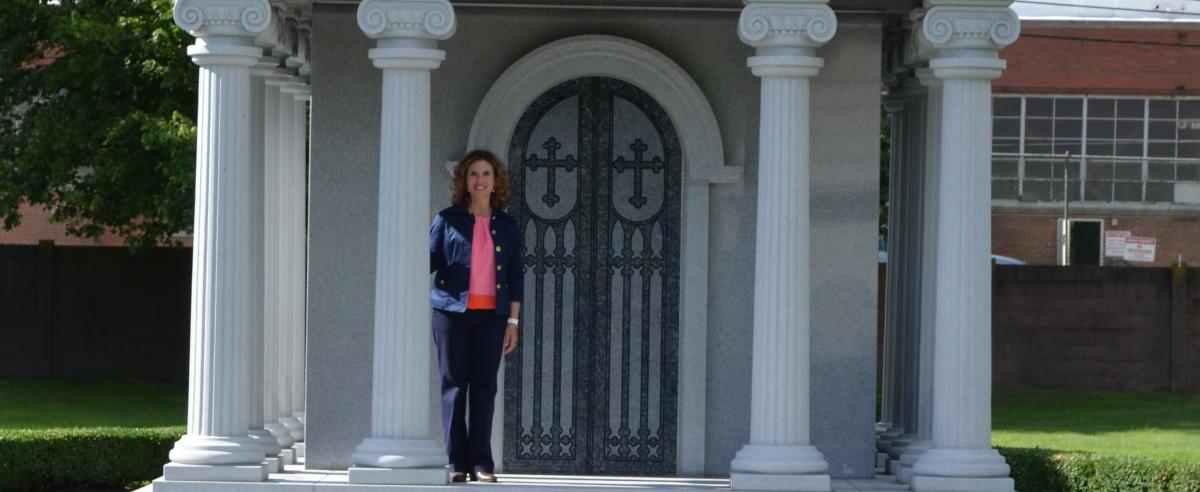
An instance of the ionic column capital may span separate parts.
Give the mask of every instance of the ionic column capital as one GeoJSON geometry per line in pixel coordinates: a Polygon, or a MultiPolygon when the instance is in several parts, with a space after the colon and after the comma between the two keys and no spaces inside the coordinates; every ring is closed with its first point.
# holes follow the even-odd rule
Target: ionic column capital
{"type": "Polygon", "coordinates": [[[837,27],[836,17],[831,8],[826,5],[828,0],[778,0],[774,1],[748,1],[740,16],[738,32],[740,38],[744,43],[759,48],[799,48],[808,52],[826,43],[833,38],[837,27]]]}
{"type": "Polygon", "coordinates": [[[173,18],[178,26],[198,38],[238,37],[253,38],[268,28],[272,18],[271,9],[266,0],[178,0],[173,7],[173,18]]]}
{"type": "Polygon", "coordinates": [[[996,52],[1017,40],[1020,30],[1020,23],[1017,14],[1006,6],[1009,2],[984,1],[980,2],[971,2],[967,0],[962,0],[958,2],[928,1],[926,5],[933,5],[913,28],[919,30],[919,40],[938,50],[982,50],[996,52]]]}
{"type": "Polygon", "coordinates": [[[364,0],[358,7],[357,19],[361,30],[373,39],[384,40],[393,38],[427,40],[434,41],[447,39],[454,34],[456,27],[456,18],[451,4],[446,0],[364,0]]]}

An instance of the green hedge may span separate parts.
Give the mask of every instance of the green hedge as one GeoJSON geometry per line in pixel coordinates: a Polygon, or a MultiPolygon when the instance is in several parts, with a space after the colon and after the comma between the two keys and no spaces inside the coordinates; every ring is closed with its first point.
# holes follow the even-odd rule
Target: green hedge
{"type": "Polygon", "coordinates": [[[1146,491],[1179,492],[1200,492],[1200,464],[1188,462],[1171,462],[1132,457],[1118,457],[1081,453],[1065,453],[1041,449],[1015,448],[999,448],[1011,468],[1011,475],[1019,492],[1048,492],[1069,491],[1106,492],[1146,491]]]}
{"type": "Polygon", "coordinates": [[[0,491],[21,490],[39,490],[72,487],[81,488],[123,488],[135,483],[149,481],[162,475],[162,465],[168,462],[168,454],[173,444],[183,433],[183,427],[165,427],[161,428],[97,428],[29,430],[0,430],[0,491]]]}

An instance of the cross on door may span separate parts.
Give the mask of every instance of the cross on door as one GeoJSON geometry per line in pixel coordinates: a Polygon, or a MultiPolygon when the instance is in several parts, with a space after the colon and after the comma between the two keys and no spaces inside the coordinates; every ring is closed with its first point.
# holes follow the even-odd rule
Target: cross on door
{"type": "Polygon", "coordinates": [[[542,159],[531,153],[527,158],[525,164],[529,169],[545,168],[547,172],[547,193],[540,198],[548,207],[553,207],[562,199],[555,192],[555,180],[556,168],[570,172],[574,170],[578,163],[574,156],[569,155],[562,159],[556,159],[556,153],[563,146],[556,138],[551,137],[541,146],[547,151],[548,159],[542,159]]]}
{"type": "Polygon", "coordinates": [[[634,157],[632,161],[627,161],[622,157],[618,156],[612,165],[620,174],[629,169],[635,171],[634,178],[634,195],[627,200],[635,207],[639,209],[647,203],[647,199],[642,192],[642,171],[651,171],[657,175],[664,167],[661,157],[655,157],[649,161],[643,161],[642,155],[649,148],[641,139],[637,139],[628,148],[634,152],[634,157]]]}

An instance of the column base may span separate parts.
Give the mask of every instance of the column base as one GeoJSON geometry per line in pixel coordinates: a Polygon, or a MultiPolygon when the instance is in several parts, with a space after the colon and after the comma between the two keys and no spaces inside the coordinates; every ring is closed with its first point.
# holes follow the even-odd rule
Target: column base
{"type": "Polygon", "coordinates": [[[217,436],[205,436],[185,434],[174,445],[169,454],[169,458],[172,464],[186,465],[219,466],[247,465],[256,466],[262,462],[265,456],[262,446],[252,438],[248,436],[229,437],[217,436]]]}
{"type": "Polygon", "coordinates": [[[1005,478],[1009,476],[1010,469],[1003,457],[995,450],[990,448],[976,449],[957,449],[936,448],[925,451],[914,464],[914,473],[919,476],[977,478],[1005,478]]]}
{"type": "Polygon", "coordinates": [[[448,472],[445,467],[427,468],[382,468],[355,466],[348,469],[348,479],[350,484],[397,485],[444,485],[448,483],[448,472]]]}
{"type": "Polygon", "coordinates": [[[281,473],[283,470],[283,465],[280,460],[277,456],[266,458],[264,462],[266,466],[268,473],[281,473]]]}
{"type": "Polygon", "coordinates": [[[352,461],[355,466],[372,468],[407,469],[439,468],[445,476],[448,458],[443,447],[437,440],[417,440],[378,438],[366,438],[356,449],[352,456],[352,461]]]}
{"type": "Polygon", "coordinates": [[[288,416],[280,417],[279,422],[287,431],[292,440],[292,443],[303,441],[304,432],[303,434],[303,425],[293,416],[288,416]]]}
{"type": "Polygon", "coordinates": [[[278,457],[282,465],[290,465],[295,463],[295,457],[294,450],[290,448],[282,449],[278,457]]]}
{"type": "Polygon", "coordinates": [[[906,484],[910,482],[913,472],[913,466],[923,453],[932,448],[932,442],[927,440],[920,440],[904,448],[899,459],[899,467],[895,474],[896,478],[899,483],[906,484]]]}
{"type": "Polygon", "coordinates": [[[875,467],[876,473],[882,473],[886,472],[887,463],[889,458],[887,453],[880,452],[876,454],[875,467]]]}
{"type": "Polygon", "coordinates": [[[276,422],[264,423],[264,429],[268,431],[271,435],[275,437],[280,447],[284,449],[291,447],[295,442],[287,428],[283,426],[283,424],[276,422]]]}
{"type": "Polygon", "coordinates": [[[249,436],[262,446],[265,456],[270,457],[275,457],[282,449],[277,440],[270,432],[263,428],[258,428],[249,430],[249,436]]]}
{"type": "Polygon", "coordinates": [[[900,456],[905,448],[916,442],[917,436],[909,434],[902,435],[892,439],[886,452],[891,460],[897,460],[900,456]]]}
{"type": "Polygon", "coordinates": [[[764,474],[733,472],[730,476],[732,490],[792,491],[817,491],[826,492],[831,490],[831,477],[827,474],[797,474],[793,475],[773,474],[764,474]]]}
{"type": "Polygon", "coordinates": [[[1014,492],[1015,488],[1014,480],[1010,478],[982,478],[948,477],[913,475],[911,479],[910,487],[914,492],[937,491],[954,492],[966,490],[984,492],[1014,492]]]}
{"type": "Polygon", "coordinates": [[[901,462],[897,459],[893,459],[888,461],[886,471],[887,474],[895,476],[898,476],[898,472],[901,466],[901,462]]]}
{"type": "Polygon", "coordinates": [[[293,449],[295,453],[295,457],[297,460],[301,460],[305,458],[305,447],[306,447],[304,442],[298,442],[293,445],[293,449]]]}
{"type": "Polygon", "coordinates": [[[823,455],[815,446],[807,445],[777,445],[747,444],[737,452],[731,463],[731,472],[737,472],[753,474],[784,475],[827,475],[828,464],[824,459],[823,455]]]}
{"type": "Polygon", "coordinates": [[[167,481],[206,481],[229,482],[261,482],[266,480],[268,472],[265,462],[254,465],[193,465],[174,463],[169,463],[163,466],[163,479],[167,481]]]}

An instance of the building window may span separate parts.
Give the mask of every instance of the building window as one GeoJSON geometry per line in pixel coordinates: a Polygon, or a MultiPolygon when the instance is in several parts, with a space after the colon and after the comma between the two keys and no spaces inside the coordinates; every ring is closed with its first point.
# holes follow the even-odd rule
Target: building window
{"type": "Polygon", "coordinates": [[[1071,200],[1122,202],[1173,202],[1177,182],[1200,182],[1200,99],[1066,95],[1052,96],[1020,96],[1002,95],[993,98],[993,198],[1031,201],[1061,201],[1065,195],[1071,200]]]}

